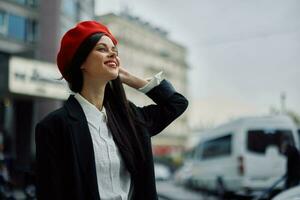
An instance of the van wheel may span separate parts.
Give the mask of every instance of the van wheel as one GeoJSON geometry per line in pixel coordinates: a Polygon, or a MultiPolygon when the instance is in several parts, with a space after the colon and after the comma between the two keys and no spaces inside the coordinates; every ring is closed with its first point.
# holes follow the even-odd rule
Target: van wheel
{"type": "Polygon", "coordinates": [[[220,200],[224,200],[225,198],[226,191],[224,183],[222,178],[220,177],[218,177],[216,181],[216,187],[217,195],[220,200]]]}

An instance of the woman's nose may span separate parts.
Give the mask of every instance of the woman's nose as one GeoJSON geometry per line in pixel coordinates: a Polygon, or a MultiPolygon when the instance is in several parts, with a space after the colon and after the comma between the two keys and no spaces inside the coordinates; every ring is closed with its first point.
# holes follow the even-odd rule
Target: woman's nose
{"type": "Polygon", "coordinates": [[[117,55],[117,53],[113,51],[110,51],[109,53],[109,57],[116,57],[117,55]]]}

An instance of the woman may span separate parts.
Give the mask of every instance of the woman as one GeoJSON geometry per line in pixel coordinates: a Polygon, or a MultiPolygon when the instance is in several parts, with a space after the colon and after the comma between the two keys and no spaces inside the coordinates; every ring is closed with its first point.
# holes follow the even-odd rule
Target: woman
{"type": "Polygon", "coordinates": [[[70,96],[63,107],[51,113],[36,126],[37,185],[37,191],[38,199],[64,200],[68,199],[77,200],[94,200],[127,199],[150,200],[157,199],[155,184],[153,161],[150,138],[160,132],[187,109],[188,102],[183,96],[175,91],[171,84],[164,80],[160,81],[159,77],[155,77],[149,82],[131,74],[121,67],[117,47],[117,41],[108,29],[103,25],[94,21],[86,21],[80,23],[75,27],[67,32],[62,38],[60,50],[57,57],[57,64],[62,75],[67,81],[70,88],[75,94],[70,96]],[[146,93],[156,104],[143,107],[137,107],[126,99],[122,83],[146,93]]]}
{"type": "Polygon", "coordinates": [[[286,164],[285,185],[285,189],[288,189],[295,186],[299,185],[300,181],[300,157],[298,149],[293,145],[293,143],[289,137],[284,137],[281,144],[281,152],[285,157],[286,155],[286,164]]]}

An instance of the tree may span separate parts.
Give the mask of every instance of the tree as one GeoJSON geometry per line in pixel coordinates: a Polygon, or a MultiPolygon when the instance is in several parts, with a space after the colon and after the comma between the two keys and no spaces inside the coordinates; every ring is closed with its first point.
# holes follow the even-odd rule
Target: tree
{"type": "Polygon", "coordinates": [[[290,116],[297,125],[300,126],[300,115],[297,113],[293,111],[289,110],[285,113],[289,116],[290,116]]]}

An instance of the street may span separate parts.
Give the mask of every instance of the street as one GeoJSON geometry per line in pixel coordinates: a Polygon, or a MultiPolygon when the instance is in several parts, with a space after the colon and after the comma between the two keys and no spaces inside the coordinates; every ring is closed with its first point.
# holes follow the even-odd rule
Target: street
{"type": "Polygon", "coordinates": [[[178,185],[174,184],[174,182],[170,181],[159,181],[156,183],[157,189],[157,191],[159,196],[159,200],[217,200],[217,198],[213,196],[190,190],[178,185]]]}

